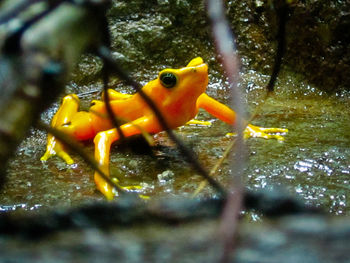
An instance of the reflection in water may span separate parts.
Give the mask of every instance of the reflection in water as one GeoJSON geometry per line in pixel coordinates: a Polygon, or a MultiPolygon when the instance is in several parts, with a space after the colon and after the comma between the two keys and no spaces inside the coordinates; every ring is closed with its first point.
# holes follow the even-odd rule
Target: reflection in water
{"type": "MultiPolygon", "coordinates": [[[[307,159],[305,160],[296,162],[294,166],[295,169],[301,172],[307,172],[311,177],[313,174],[313,168],[316,169],[323,171],[329,176],[332,174],[333,170],[328,166],[323,164],[317,163],[317,161],[315,160],[307,159]]],[[[333,162],[333,160],[329,160],[327,161],[333,162]]]]}
{"type": "Polygon", "coordinates": [[[39,204],[36,204],[32,206],[28,206],[27,204],[15,204],[13,205],[0,205],[0,212],[19,211],[17,210],[33,211],[41,207],[43,205],[39,204]]]}

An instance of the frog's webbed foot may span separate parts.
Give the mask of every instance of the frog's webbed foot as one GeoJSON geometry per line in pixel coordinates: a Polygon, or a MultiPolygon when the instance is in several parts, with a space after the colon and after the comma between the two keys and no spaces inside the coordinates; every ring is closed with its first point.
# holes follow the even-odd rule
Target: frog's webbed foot
{"type": "MultiPolygon", "coordinates": [[[[284,141],[284,137],[280,134],[284,134],[288,132],[288,129],[280,128],[267,128],[256,126],[249,124],[245,130],[244,133],[244,138],[248,138],[252,137],[268,139],[276,139],[279,141],[284,141]]],[[[227,135],[232,137],[233,133],[229,133],[227,135]]]]}
{"type": "Polygon", "coordinates": [[[46,151],[44,154],[40,159],[43,162],[45,162],[50,158],[57,155],[57,156],[61,158],[69,165],[73,164],[75,162],[65,150],[63,144],[56,140],[56,138],[51,135],[49,135],[47,149],[46,147],[46,151]]]}
{"type": "MultiPolygon", "coordinates": [[[[115,177],[111,178],[111,181],[117,186],[115,187],[114,187],[109,183],[104,180],[96,171],[95,174],[95,182],[98,190],[105,196],[107,200],[112,200],[116,197],[119,196],[118,190],[115,188],[118,188],[123,191],[128,192],[136,192],[136,193],[140,192],[143,188],[142,186],[138,185],[124,186],[120,184],[118,179],[115,177]]],[[[145,196],[140,195],[141,198],[144,198],[145,196]]]]}
{"type": "Polygon", "coordinates": [[[45,162],[50,158],[57,155],[57,156],[61,158],[69,165],[74,164],[74,161],[66,151],[62,150],[60,150],[48,149],[40,159],[43,162],[45,162]]]}

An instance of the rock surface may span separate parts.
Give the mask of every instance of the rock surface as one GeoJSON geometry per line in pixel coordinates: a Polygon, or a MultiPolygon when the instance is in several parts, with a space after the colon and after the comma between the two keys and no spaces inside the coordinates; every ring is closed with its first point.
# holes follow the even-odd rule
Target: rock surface
{"type": "MultiPolygon", "coordinates": [[[[109,19],[113,39],[112,44],[115,51],[114,55],[128,70],[139,70],[145,65],[149,66],[160,61],[167,65],[181,65],[195,56],[203,56],[205,60],[210,62],[215,55],[212,44],[210,30],[203,1],[199,0],[190,1],[186,0],[130,1],[114,1],[109,14],[109,19]]],[[[350,39],[348,29],[350,22],[349,12],[350,7],[346,1],[332,1],[328,2],[316,1],[295,1],[288,5],[288,12],[286,30],[286,50],[283,63],[291,71],[301,75],[320,88],[329,92],[349,89],[350,79],[349,75],[350,65],[349,43],[350,39]]],[[[226,1],[228,18],[237,39],[237,45],[245,69],[254,69],[267,74],[271,74],[277,43],[276,36],[279,23],[279,1],[267,2],[249,0],[245,1],[226,1]]]]}

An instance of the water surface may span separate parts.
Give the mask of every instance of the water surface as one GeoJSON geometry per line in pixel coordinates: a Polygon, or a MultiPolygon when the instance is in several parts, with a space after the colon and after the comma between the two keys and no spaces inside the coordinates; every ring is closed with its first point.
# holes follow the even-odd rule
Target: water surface
{"type": "MultiPolygon", "coordinates": [[[[349,195],[350,165],[348,161],[350,155],[348,94],[327,95],[301,81],[299,77],[285,71],[278,81],[275,94],[269,98],[259,110],[253,123],[260,126],[289,128],[284,142],[254,138],[247,139],[248,159],[243,180],[247,187],[253,189],[282,187],[309,203],[323,208],[333,214],[340,215],[349,213],[349,195]]],[[[32,129],[26,140],[21,144],[9,167],[7,181],[0,193],[0,211],[17,210],[39,210],[65,206],[69,207],[94,200],[105,200],[95,188],[92,169],[76,154],[71,154],[77,163],[69,167],[61,159],[53,158],[44,164],[39,160],[45,149],[46,140],[44,132],[32,129]]],[[[113,149],[111,159],[112,172],[116,173],[124,184],[142,185],[142,194],[155,198],[163,196],[191,196],[202,180],[187,164],[164,132],[154,136],[156,145],[150,148],[139,139],[131,140],[131,147],[116,145],[113,149]]],[[[185,126],[176,130],[177,135],[184,140],[197,154],[202,164],[209,170],[215,165],[232,139],[224,136],[231,128],[202,111],[197,118],[212,121],[211,127],[199,126],[185,126]]],[[[242,75],[242,82],[240,87],[246,91],[246,97],[251,113],[260,102],[268,77],[253,71],[249,71],[242,75]]],[[[219,72],[211,72],[208,93],[222,102],[229,103],[230,94],[219,72]]],[[[83,86],[73,82],[67,88],[68,92],[75,92],[82,95],[82,103],[86,109],[89,100],[97,98],[101,84],[97,81],[83,86]]],[[[226,186],[232,173],[227,159],[216,174],[216,179],[226,186]]],[[[136,73],[136,78],[144,83],[156,76],[157,72],[153,67],[136,73]]],[[[48,122],[58,107],[58,102],[42,115],[42,119],[48,122]]],[[[115,79],[111,81],[119,90],[131,92],[130,88],[124,86],[115,79]]],[[[209,186],[199,193],[200,197],[211,196],[215,194],[209,186]]],[[[88,152],[93,153],[93,146],[87,143],[86,148],[88,152]]]]}

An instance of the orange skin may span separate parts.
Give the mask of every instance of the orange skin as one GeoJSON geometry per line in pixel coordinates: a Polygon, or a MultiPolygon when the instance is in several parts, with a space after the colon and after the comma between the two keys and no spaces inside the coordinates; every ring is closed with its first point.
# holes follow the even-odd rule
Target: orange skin
{"type": "MultiPolygon", "coordinates": [[[[164,117],[169,127],[173,129],[186,124],[196,116],[200,107],[219,119],[231,125],[235,125],[236,113],[228,107],[212,98],[205,93],[208,82],[208,66],[198,57],[190,61],[187,66],[179,69],[165,69],[160,72],[157,79],[149,82],[141,90],[150,97],[164,117]]],[[[79,99],[74,93],[64,97],[62,105],[52,119],[51,126],[60,130],[80,141],[94,139],[95,149],[95,158],[103,171],[109,176],[109,158],[111,145],[119,139],[118,131],[108,119],[107,110],[103,101],[94,101],[88,112],[79,111],[79,99]]],[[[155,134],[164,131],[153,112],[138,93],[132,95],[119,93],[113,90],[109,90],[110,105],[117,119],[127,122],[120,127],[125,137],[136,135],[145,131],[151,134],[155,134]]],[[[55,155],[59,156],[69,164],[75,163],[66,152],[62,144],[53,136],[49,133],[46,152],[41,158],[42,162],[55,155]]],[[[285,133],[287,129],[257,127],[249,124],[245,132],[246,137],[276,138],[283,141],[283,136],[268,133],[285,133]]],[[[94,177],[97,187],[110,201],[117,193],[96,171],[94,177]]]]}

